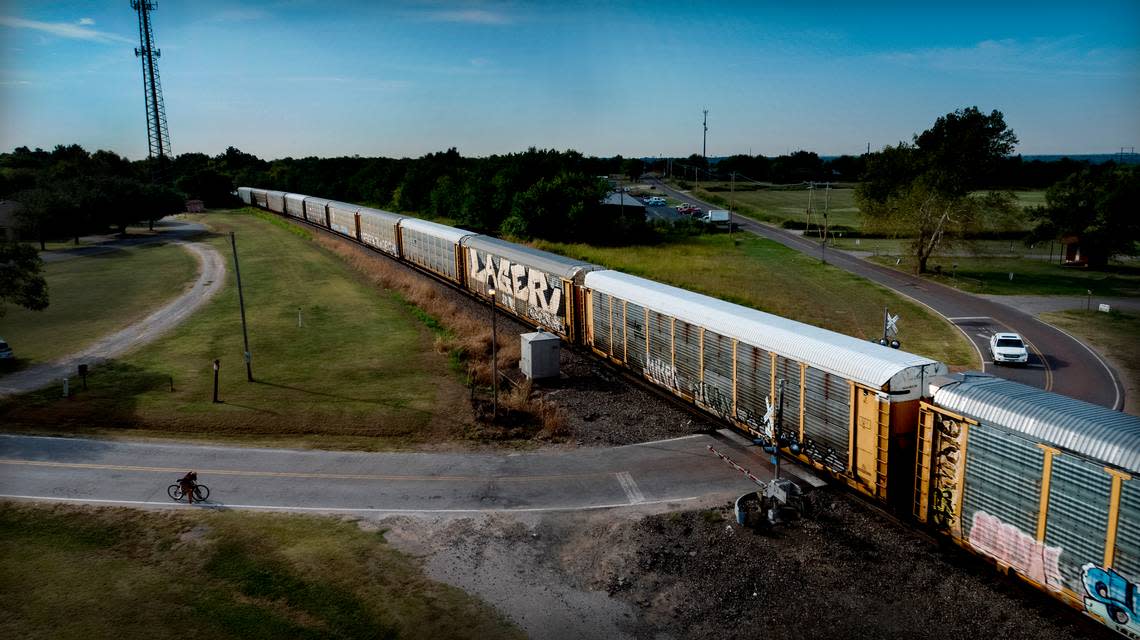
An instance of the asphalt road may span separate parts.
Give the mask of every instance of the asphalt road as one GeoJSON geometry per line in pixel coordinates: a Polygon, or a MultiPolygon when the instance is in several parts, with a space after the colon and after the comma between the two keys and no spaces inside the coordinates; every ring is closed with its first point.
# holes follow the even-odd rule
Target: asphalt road
{"type": "MultiPolygon", "coordinates": [[[[167,487],[192,468],[211,492],[206,506],[243,509],[371,514],[452,514],[561,511],[697,502],[708,498],[731,499],[758,487],[706,449],[711,444],[766,481],[771,466],[738,435],[727,430],[710,435],[699,434],[669,440],[619,447],[524,453],[374,453],[252,448],[11,435],[0,435],[0,498],[148,507],[184,508],[167,497],[167,487]]],[[[782,472],[806,477],[807,471],[783,464],[782,472]]]]}
{"type": "MultiPolygon", "coordinates": [[[[925,305],[954,323],[976,347],[986,372],[1092,403],[1119,410],[1125,405],[1123,387],[1113,369],[1091,349],[1070,335],[1015,308],[867,261],[838,250],[828,249],[825,258],[828,263],[892,289],[925,305]],[[1026,367],[994,366],[988,352],[989,337],[1000,330],[1020,333],[1030,346],[1030,361],[1026,367]]],[[[824,257],[819,243],[797,234],[734,215],[732,221],[741,229],[811,255],[824,257]]],[[[707,209],[713,206],[673,189],[658,181],[652,181],[660,192],[707,209]]],[[[900,321],[901,337],[905,347],[905,317],[900,321]]]]}

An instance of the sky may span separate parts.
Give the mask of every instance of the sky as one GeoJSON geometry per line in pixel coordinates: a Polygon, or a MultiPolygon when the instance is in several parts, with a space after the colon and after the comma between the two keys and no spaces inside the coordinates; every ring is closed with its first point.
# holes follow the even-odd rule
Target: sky
{"type": "MultiPolygon", "coordinates": [[[[231,145],[264,158],[355,155],[411,158],[455,146],[465,157],[517,152],[532,146],[603,156],[684,156],[702,152],[703,111],[708,109],[707,153],[710,157],[744,153],[773,156],[803,149],[825,155],[856,154],[909,140],[946,113],[970,106],[1000,111],[1019,139],[1018,154],[1109,153],[1140,145],[1140,1],[932,2],[768,2],[639,2],[319,1],[161,0],[151,15],[173,152],[218,154],[231,145]]],[[[128,1],[0,0],[0,151],[75,143],[140,159],[148,153],[136,14],[128,1]]]]}

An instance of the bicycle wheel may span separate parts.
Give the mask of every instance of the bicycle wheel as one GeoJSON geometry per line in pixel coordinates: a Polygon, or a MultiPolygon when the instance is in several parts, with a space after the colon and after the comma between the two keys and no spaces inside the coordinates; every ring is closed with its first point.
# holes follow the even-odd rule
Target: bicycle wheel
{"type": "Polygon", "coordinates": [[[206,501],[209,496],[209,489],[206,485],[196,484],[194,490],[194,496],[196,500],[201,501],[206,501]]]}
{"type": "Polygon", "coordinates": [[[179,484],[176,483],[169,486],[167,491],[168,495],[172,500],[176,501],[180,501],[183,496],[184,498],[181,488],[179,484]]]}

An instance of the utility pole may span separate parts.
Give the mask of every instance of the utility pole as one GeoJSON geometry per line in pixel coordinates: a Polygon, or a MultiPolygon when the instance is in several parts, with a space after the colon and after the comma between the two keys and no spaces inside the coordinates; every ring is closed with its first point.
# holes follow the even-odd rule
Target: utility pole
{"type": "Polygon", "coordinates": [[[824,220],[822,241],[821,248],[821,261],[826,264],[826,246],[828,239],[828,221],[829,205],[830,183],[826,183],[825,190],[825,203],[824,220]]]}
{"type": "Polygon", "coordinates": [[[239,299],[239,304],[241,315],[244,346],[244,355],[247,371],[247,381],[251,382],[255,381],[252,375],[251,362],[251,354],[249,346],[242,285],[241,281],[235,233],[231,230],[231,242],[234,256],[235,272],[238,287],[239,299]]]}
{"type": "Polygon", "coordinates": [[[707,118],[708,110],[704,108],[703,113],[704,113],[703,134],[702,156],[707,164],[707,118]]]}

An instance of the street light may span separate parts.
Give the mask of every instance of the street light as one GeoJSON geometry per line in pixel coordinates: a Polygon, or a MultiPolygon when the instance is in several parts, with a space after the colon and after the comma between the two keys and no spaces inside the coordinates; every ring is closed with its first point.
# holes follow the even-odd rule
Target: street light
{"type": "Polygon", "coordinates": [[[492,285],[488,291],[491,310],[492,332],[492,361],[493,377],[492,381],[493,397],[493,421],[497,419],[497,386],[498,382],[497,367],[497,343],[496,306],[495,297],[496,291],[492,285]]]}

